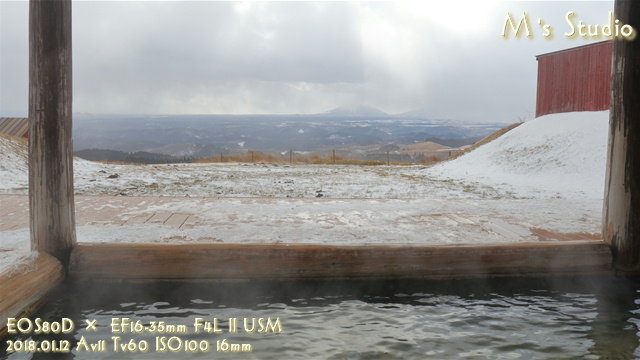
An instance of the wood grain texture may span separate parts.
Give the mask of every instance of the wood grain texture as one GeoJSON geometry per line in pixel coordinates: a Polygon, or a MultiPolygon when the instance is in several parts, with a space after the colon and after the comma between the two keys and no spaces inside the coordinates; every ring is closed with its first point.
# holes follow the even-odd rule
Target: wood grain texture
{"type": "MultiPolygon", "coordinates": [[[[610,120],[603,221],[603,238],[612,246],[614,268],[624,271],[640,270],[640,181],[640,110],[640,44],[637,38],[634,42],[616,38],[613,43],[610,120]]],[[[616,16],[622,23],[631,25],[637,32],[640,27],[640,2],[616,0],[615,5],[616,16]]]]}
{"type": "Polygon", "coordinates": [[[597,273],[612,273],[610,249],[603,241],[577,241],[568,243],[562,242],[528,243],[488,246],[335,246],[313,245],[231,244],[137,244],[133,243],[105,244],[79,244],[72,252],[69,274],[71,279],[165,279],[180,280],[203,279],[226,280],[261,279],[289,280],[310,279],[385,279],[400,278],[433,279],[470,278],[500,276],[561,275],[597,273]]]}
{"type": "Polygon", "coordinates": [[[537,56],[538,66],[536,106],[536,117],[557,113],[580,111],[596,111],[609,109],[610,103],[611,57],[612,47],[611,41],[605,41],[563,50],[537,56]]]}
{"type": "Polygon", "coordinates": [[[36,258],[29,262],[16,265],[8,269],[0,274],[0,319],[0,339],[6,334],[6,330],[7,318],[14,317],[29,316],[41,305],[63,280],[65,275],[62,264],[56,259],[50,255],[41,253],[36,258]]]}
{"type": "Polygon", "coordinates": [[[31,0],[29,10],[29,117],[30,121],[29,134],[29,190],[31,241],[32,249],[51,254],[65,263],[75,242],[75,215],[73,181],[72,114],[72,61],[71,38],[71,0],[31,0]]]}

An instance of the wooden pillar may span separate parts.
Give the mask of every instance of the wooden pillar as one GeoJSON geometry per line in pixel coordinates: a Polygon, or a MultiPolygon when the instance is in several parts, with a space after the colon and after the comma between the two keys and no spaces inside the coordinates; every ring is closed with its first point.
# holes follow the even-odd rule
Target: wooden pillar
{"type": "MultiPolygon", "coordinates": [[[[633,40],[615,39],[613,45],[610,121],[603,219],[603,237],[611,245],[614,267],[619,270],[628,271],[640,269],[640,39],[633,40]]],[[[640,29],[640,2],[625,0],[615,0],[615,16],[623,24],[630,24],[637,33],[640,29]]]]}
{"type": "Polygon", "coordinates": [[[72,127],[72,67],[71,0],[31,0],[29,10],[29,116],[30,120],[29,137],[29,191],[31,246],[32,250],[49,253],[65,264],[76,241],[73,178],[72,127]]]}

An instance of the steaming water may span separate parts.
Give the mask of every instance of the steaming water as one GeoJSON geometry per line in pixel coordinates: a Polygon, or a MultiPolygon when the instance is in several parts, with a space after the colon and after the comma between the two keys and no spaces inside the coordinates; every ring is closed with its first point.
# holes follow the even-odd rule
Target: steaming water
{"type": "Polygon", "coordinates": [[[121,284],[73,283],[65,285],[36,316],[49,321],[59,321],[61,317],[72,318],[76,325],[74,332],[66,335],[27,335],[6,337],[0,347],[0,359],[331,359],[631,359],[640,357],[638,326],[640,322],[640,283],[620,278],[573,278],[568,279],[481,280],[446,282],[325,282],[214,284],[121,284]],[[186,325],[188,333],[157,334],[113,334],[109,325],[113,318],[127,317],[148,326],[154,321],[163,321],[169,325],[186,325]],[[31,340],[70,340],[73,354],[5,353],[7,340],[31,340]],[[156,337],[178,337],[183,343],[190,340],[205,341],[210,345],[209,353],[155,352],[156,337]],[[242,318],[280,318],[283,333],[245,333],[242,318]],[[111,336],[121,336],[122,342],[147,340],[150,348],[146,353],[114,352],[111,336]],[[209,321],[218,318],[221,334],[193,333],[196,317],[209,321]],[[106,338],[106,352],[77,352],[75,346],[82,336],[90,343],[106,338]],[[230,344],[251,344],[252,352],[217,352],[216,341],[224,339],[230,344]],[[229,318],[240,318],[238,333],[228,333],[229,318]],[[84,319],[97,320],[97,332],[87,332],[84,319]]]}

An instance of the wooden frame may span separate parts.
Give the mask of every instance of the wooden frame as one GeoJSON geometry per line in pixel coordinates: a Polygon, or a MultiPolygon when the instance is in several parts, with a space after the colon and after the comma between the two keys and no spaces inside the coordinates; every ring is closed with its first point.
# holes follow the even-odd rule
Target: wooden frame
{"type": "MultiPolygon", "coordinates": [[[[50,253],[66,265],[76,241],[73,189],[73,164],[71,134],[72,95],[71,46],[71,0],[30,0],[30,94],[29,98],[30,130],[29,179],[31,240],[33,250],[50,253]]],[[[633,73],[632,65],[640,53],[634,41],[615,40],[614,45],[614,72],[612,92],[611,133],[604,226],[604,232],[614,247],[614,263],[624,270],[635,270],[640,256],[640,246],[631,246],[631,250],[625,249],[629,242],[636,238],[633,226],[640,225],[640,218],[635,212],[635,208],[640,208],[640,197],[637,197],[636,182],[630,180],[640,169],[640,141],[635,141],[640,134],[640,127],[633,124],[632,118],[640,109],[640,75],[633,73]],[[633,101],[624,102],[627,97],[633,101]],[[625,260],[630,253],[631,260],[625,260]],[[631,236],[626,236],[629,228],[631,236]]],[[[640,7],[629,1],[616,0],[616,10],[620,19],[634,26],[640,25],[640,7]]],[[[308,252],[314,256],[337,256],[344,253],[333,247],[298,247],[301,253],[308,252]]],[[[295,262],[300,256],[289,257],[292,247],[272,246],[259,248],[269,253],[282,252],[283,257],[295,262]]],[[[101,251],[110,247],[85,247],[77,249],[74,264],[79,264],[82,256],[89,256],[88,251],[101,251]]],[[[443,247],[449,251],[456,251],[471,257],[473,247],[443,247]]],[[[202,251],[204,255],[211,249],[224,250],[220,247],[201,248],[185,247],[185,253],[202,251]]],[[[240,245],[235,251],[238,255],[250,251],[249,245],[240,245]]],[[[375,257],[384,252],[380,247],[375,251],[365,251],[366,255],[375,257]]],[[[417,249],[410,247],[401,255],[406,258],[417,249]]],[[[366,260],[354,255],[348,259],[366,260]]],[[[433,264],[447,265],[433,259],[433,264]]],[[[479,261],[484,266],[489,266],[488,261],[479,261]]],[[[353,247],[357,249],[370,249],[366,247],[353,247]]],[[[164,254],[161,250],[153,254],[164,254]]],[[[498,257],[499,261],[504,262],[504,258],[498,257]]],[[[138,247],[144,250],[145,244],[138,247]]],[[[140,256],[148,253],[141,251],[140,256]]]]}
{"type": "MultiPolygon", "coordinates": [[[[71,1],[31,0],[30,5],[30,91],[29,112],[31,121],[30,136],[29,176],[32,249],[50,253],[65,263],[71,250],[75,244],[75,224],[73,195],[71,125],[72,102],[71,79],[71,1]]],[[[638,266],[640,255],[640,247],[634,243],[640,240],[636,234],[640,228],[640,217],[636,209],[640,209],[640,199],[635,179],[640,171],[640,132],[639,121],[632,121],[640,111],[640,72],[633,71],[633,66],[640,57],[640,47],[633,41],[615,40],[614,45],[611,127],[603,232],[613,247],[614,263],[624,270],[635,270],[638,266]]],[[[616,17],[638,29],[640,24],[640,6],[630,1],[616,0],[616,17]]]]}
{"type": "Polygon", "coordinates": [[[611,264],[611,252],[603,241],[566,241],[560,242],[511,244],[507,245],[425,246],[372,245],[362,246],[243,244],[191,244],[187,245],[118,243],[92,244],[80,244],[74,248],[70,262],[69,277],[75,280],[218,280],[231,281],[256,279],[271,280],[298,280],[449,279],[510,276],[553,276],[576,275],[589,273],[614,274],[611,264]]]}

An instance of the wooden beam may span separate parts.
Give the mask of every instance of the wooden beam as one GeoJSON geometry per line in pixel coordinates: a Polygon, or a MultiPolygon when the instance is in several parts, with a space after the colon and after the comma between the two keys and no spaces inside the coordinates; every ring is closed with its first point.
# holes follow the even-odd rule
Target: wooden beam
{"type": "Polygon", "coordinates": [[[29,11],[29,114],[30,121],[29,136],[29,189],[31,244],[32,250],[49,253],[66,263],[70,252],[76,241],[73,179],[72,126],[72,63],[71,40],[71,0],[31,0],[29,11]]]}
{"type": "Polygon", "coordinates": [[[69,269],[69,278],[74,279],[135,280],[246,280],[254,279],[277,280],[296,280],[307,279],[330,280],[361,279],[439,279],[472,278],[502,276],[573,275],[599,273],[612,273],[610,248],[602,241],[573,241],[563,242],[528,243],[487,246],[398,246],[391,245],[351,246],[247,244],[144,244],[126,243],[79,244],[73,249],[69,269]]]}
{"type": "MultiPolygon", "coordinates": [[[[610,121],[603,219],[603,238],[612,246],[614,268],[625,271],[631,271],[640,269],[640,43],[638,39],[631,41],[617,38],[613,41],[610,121]]],[[[640,2],[615,0],[615,16],[623,24],[629,24],[635,29],[636,35],[640,28],[640,2]]]]}
{"type": "Polygon", "coordinates": [[[40,254],[32,260],[13,266],[0,274],[0,318],[0,339],[6,334],[7,318],[14,317],[28,316],[32,315],[64,279],[64,269],[61,263],[49,254],[40,254]]]}

